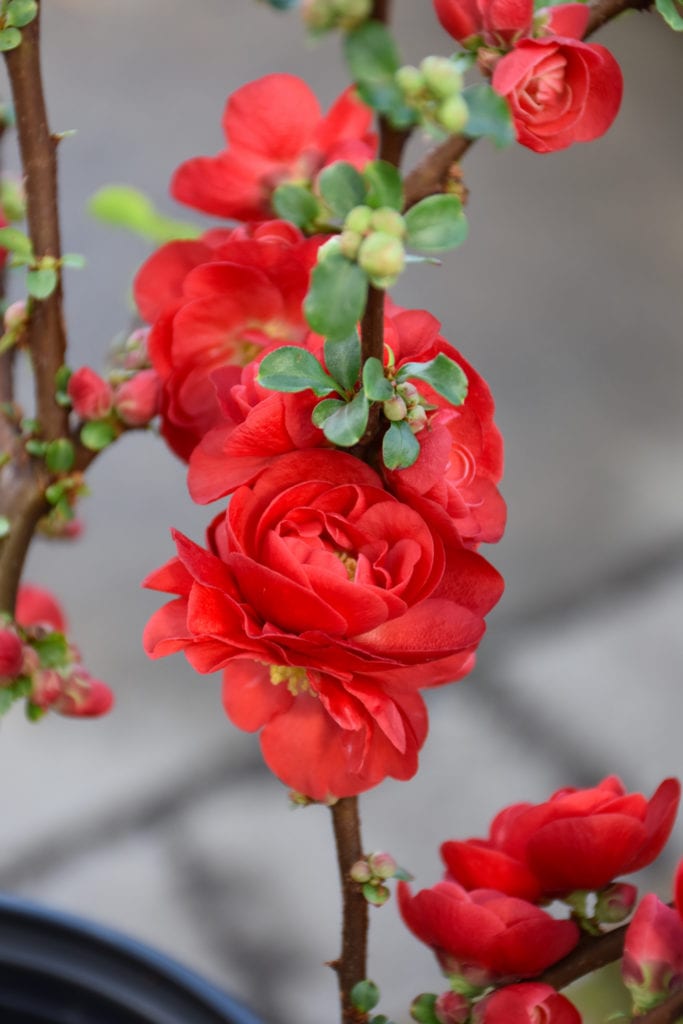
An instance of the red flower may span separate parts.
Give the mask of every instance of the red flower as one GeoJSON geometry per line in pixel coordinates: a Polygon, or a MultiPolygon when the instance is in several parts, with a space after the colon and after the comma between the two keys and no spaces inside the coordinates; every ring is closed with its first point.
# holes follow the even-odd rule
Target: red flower
{"type": "Polygon", "coordinates": [[[609,51],[597,44],[587,44],[566,36],[554,36],[543,39],[523,39],[494,66],[492,87],[509,101],[519,142],[537,152],[554,152],[578,142],[592,141],[605,133],[616,116],[621,102],[623,83],[619,65],[609,51]]]}
{"type": "Polygon", "coordinates": [[[569,953],[577,944],[580,930],[573,921],[555,919],[539,908],[523,900],[506,896],[492,890],[483,889],[467,892],[460,886],[450,881],[444,881],[413,896],[406,882],[400,882],[398,888],[399,909],[405,923],[418,938],[432,948],[445,975],[464,976],[471,984],[485,986],[508,979],[533,977],[569,953]]]}
{"type": "Polygon", "coordinates": [[[659,855],[672,829],[680,796],[680,784],[674,778],[663,781],[649,802],[640,794],[627,794],[619,779],[610,776],[593,789],[563,789],[554,794],[547,802],[536,805],[522,803],[505,808],[493,820],[488,840],[447,841],[442,845],[441,852],[450,874],[468,889],[486,886],[533,901],[564,895],[578,889],[599,890],[621,874],[640,870],[659,855]]]}
{"type": "Polygon", "coordinates": [[[19,589],[16,606],[15,617],[18,624],[25,628],[38,625],[63,633],[67,631],[68,627],[65,615],[60,605],[51,593],[43,588],[27,583],[22,583],[19,589]]]}
{"type": "Polygon", "coordinates": [[[20,674],[24,659],[24,651],[22,642],[14,631],[8,628],[0,628],[0,686],[4,680],[12,680],[20,674]]]}
{"type": "Polygon", "coordinates": [[[474,1024],[541,1024],[581,1024],[581,1017],[575,1006],[565,997],[557,992],[550,986],[540,983],[526,983],[517,985],[510,985],[492,993],[475,1006],[472,1019],[474,1024]]]}
{"type": "MultiPolygon", "coordinates": [[[[636,1011],[642,1013],[652,1008],[674,993],[683,990],[683,918],[679,910],[668,907],[653,894],[647,894],[640,903],[626,933],[622,966],[623,979],[631,993],[636,1011]]],[[[678,876],[680,881],[681,868],[679,864],[678,876]]]]}
{"type": "Polygon", "coordinates": [[[69,379],[67,390],[75,413],[83,420],[95,420],[107,416],[112,407],[113,392],[109,384],[89,367],[82,367],[74,372],[69,379]]]}
{"type": "Polygon", "coordinates": [[[362,167],[375,156],[376,142],[370,131],[372,113],[349,89],[337,100],[327,115],[323,117],[316,96],[300,78],[285,74],[271,74],[239,88],[228,100],[223,119],[223,128],[229,147],[213,157],[198,157],[181,164],[173,178],[170,190],[176,199],[209,214],[246,221],[266,220],[273,216],[271,194],[278,185],[289,181],[312,183],[321,168],[341,159],[362,167]]]}
{"type": "Polygon", "coordinates": [[[458,41],[468,46],[484,45],[498,49],[510,49],[522,36],[541,35],[569,36],[579,39],[583,36],[587,27],[590,12],[583,3],[569,3],[546,9],[543,20],[534,25],[534,0],[433,0],[437,16],[445,30],[458,41]]]}
{"type": "MultiPolygon", "coordinates": [[[[437,409],[417,436],[422,449],[417,462],[410,469],[385,473],[388,488],[409,505],[416,496],[437,502],[448,512],[464,542],[470,545],[499,540],[505,524],[505,506],[496,486],[502,475],[503,447],[501,435],[493,422],[494,404],[487,384],[458,351],[439,335],[440,323],[426,311],[406,311],[394,306],[385,318],[385,345],[395,362],[396,370],[409,361],[427,362],[442,352],[460,364],[468,379],[468,395],[463,405],[455,409],[428,386],[416,381],[419,393],[437,409]]],[[[252,481],[280,454],[303,448],[329,446],[322,432],[311,424],[311,414],[317,400],[310,391],[295,396],[271,392],[256,383],[259,359],[245,368],[239,385],[233,385],[233,377],[214,375],[224,418],[195,448],[190,462],[189,487],[194,500],[204,503],[213,501],[252,481]]],[[[320,357],[322,351],[321,339],[310,334],[302,344],[320,357]]]]}
{"type": "Polygon", "coordinates": [[[154,323],[148,341],[150,359],[162,382],[162,434],[175,453],[185,460],[207,431],[222,419],[211,376],[216,370],[228,367],[234,383],[239,381],[241,368],[265,347],[277,343],[296,343],[302,339],[306,330],[302,307],[320,239],[306,240],[294,226],[276,220],[250,229],[209,232],[198,242],[173,242],[163,247],[144,264],[135,280],[136,301],[143,316],[154,323]]]}
{"type": "Polygon", "coordinates": [[[210,530],[208,552],[177,535],[178,557],[147,579],[148,586],[180,596],[155,614],[145,630],[145,647],[154,658],[181,650],[199,672],[224,668],[224,704],[234,724],[251,731],[263,728],[261,743],[266,763],[285,783],[315,799],[359,793],[387,776],[412,777],[426,730],[425,711],[416,689],[458,678],[472,667],[472,656],[484,629],[483,616],[501,596],[501,577],[479,556],[463,549],[447,516],[435,504],[421,500],[411,509],[384,490],[378,476],[362,462],[337,450],[309,450],[281,456],[250,488],[240,488],[210,530]]]}

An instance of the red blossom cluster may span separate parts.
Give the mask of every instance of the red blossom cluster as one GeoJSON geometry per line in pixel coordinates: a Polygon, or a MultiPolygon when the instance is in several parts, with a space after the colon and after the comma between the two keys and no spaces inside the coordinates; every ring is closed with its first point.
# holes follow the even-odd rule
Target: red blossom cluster
{"type": "Polygon", "coordinates": [[[223,671],[223,702],[230,719],[241,728],[260,731],[264,760],[280,779],[309,798],[324,800],[360,793],[388,776],[412,777],[428,727],[421,689],[459,679],[472,669],[486,614],[500,598],[503,581],[476,549],[502,535],[506,510],[496,487],[502,474],[502,440],[493,420],[493,402],[487,384],[440,333],[440,323],[424,311],[407,311],[386,303],[384,345],[385,373],[391,378],[406,364],[446,355],[468,376],[468,394],[462,405],[454,408],[425,381],[404,384],[401,401],[410,410],[420,455],[412,467],[395,471],[336,447],[310,419],[320,398],[309,390],[294,395],[264,388],[258,377],[264,356],[293,343],[325,365],[324,340],[307,327],[302,307],[323,235],[305,236],[291,224],[273,219],[268,199],[275,185],[291,179],[313,181],[320,168],[341,157],[361,168],[375,155],[368,110],[347,92],[324,119],[305,84],[288,76],[269,76],[238,91],[228,103],[224,124],[230,148],[216,157],[188,161],[173,178],[173,194],[199,209],[251,220],[244,226],[208,231],[198,241],[172,242],[153,255],[136,276],[135,293],[141,314],[150,323],[149,356],[162,384],[161,432],[174,451],[189,462],[189,488],[197,502],[232,498],[210,525],[205,548],[176,534],[177,557],[147,579],[146,585],[178,596],[154,615],[145,632],[145,647],[154,658],[182,650],[198,672],[223,671]]]}
{"type": "Polygon", "coordinates": [[[518,142],[537,152],[554,152],[578,142],[592,141],[605,133],[618,113],[623,89],[622,75],[617,61],[604,46],[582,42],[588,28],[590,9],[585,3],[567,3],[534,12],[533,0],[434,0],[436,13],[447,32],[469,49],[477,51],[480,66],[492,76],[492,86],[510,104],[518,142]]]}
{"type": "MultiPolygon", "coordinates": [[[[434,1003],[434,1019],[441,1024],[532,1024],[541,1019],[552,1024],[579,1024],[580,1016],[570,1002],[545,983],[517,983],[537,976],[575,949],[583,929],[594,935],[630,916],[635,900],[635,888],[614,881],[617,876],[641,869],[657,858],[671,833],[680,797],[680,785],[676,779],[664,779],[649,802],[641,793],[627,793],[619,779],[610,776],[592,789],[562,789],[540,804],[520,803],[503,809],[492,822],[489,840],[447,841],[440,850],[447,869],[444,881],[413,895],[406,882],[399,882],[399,908],[409,929],[432,949],[454,988],[434,1003]],[[544,909],[553,899],[566,901],[571,910],[570,919],[554,917],[544,909]]],[[[637,1012],[644,1012],[683,987],[683,861],[676,875],[676,909],[667,908],[653,895],[644,896],[627,931],[623,969],[625,981],[633,993],[637,1012]]]]}

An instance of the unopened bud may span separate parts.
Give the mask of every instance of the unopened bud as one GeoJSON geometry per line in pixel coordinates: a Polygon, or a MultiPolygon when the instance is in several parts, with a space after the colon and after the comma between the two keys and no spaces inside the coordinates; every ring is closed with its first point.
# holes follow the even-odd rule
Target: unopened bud
{"type": "Polygon", "coordinates": [[[24,660],[23,646],[18,636],[10,629],[3,627],[0,631],[0,685],[7,681],[16,678],[21,672],[24,660]]]}
{"type": "Polygon", "coordinates": [[[427,412],[422,406],[416,405],[408,411],[406,418],[413,433],[418,433],[423,429],[427,421],[427,412]]]}
{"type": "Polygon", "coordinates": [[[372,881],[363,885],[363,895],[368,902],[375,906],[381,906],[387,902],[390,898],[390,891],[385,885],[373,885],[372,881]]]}
{"type": "Polygon", "coordinates": [[[623,922],[631,913],[635,905],[638,891],[636,886],[626,883],[614,883],[598,892],[594,915],[599,922],[609,924],[615,924],[623,922]]]}
{"type": "Polygon", "coordinates": [[[461,132],[465,127],[469,118],[469,110],[466,102],[462,95],[458,94],[445,99],[439,106],[436,116],[437,121],[449,132],[453,134],[461,132]]]}
{"type": "Polygon", "coordinates": [[[392,398],[387,400],[383,404],[383,411],[386,418],[393,422],[397,422],[405,419],[408,410],[405,402],[398,394],[392,398]]]}
{"type": "Polygon", "coordinates": [[[434,56],[428,56],[420,63],[420,70],[431,93],[438,98],[445,99],[460,92],[463,86],[463,76],[451,59],[434,56]]]}
{"type": "Polygon", "coordinates": [[[416,386],[409,382],[398,384],[397,389],[398,394],[401,395],[408,404],[415,404],[416,401],[419,400],[420,394],[416,386]]]}
{"type": "Polygon", "coordinates": [[[62,688],[62,678],[55,669],[40,669],[32,675],[31,702],[37,706],[44,709],[51,707],[60,696],[62,688]]]}
{"type": "Polygon", "coordinates": [[[395,860],[390,854],[382,852],[379,852],[369,855],[368,862],[374,877],[384,880],[392,878],[396,873],[398,866],[395,860]]]}
{"type": "Polygon", "coordinates": [[[17,300],[8,306],[4,314],[4,326],[7,331],[15,330],[22,326],[27,321],[27,309],[25,300],[17,300]]]}
{"type": "Polygon", "coordinates": [[[118,386],[114,394],[114,407],[121,420],[129,426],[138,427],[146,426],[160,411],[161,399],[161,381],[155,369],[146,369],[139,372],[122,384],[118,386]]]}
{"type": "Polygon", "coordinates": [[[344,230],[339,236],[339,243],[342,254],[350,260],[355,261],[362,241],[363,237],[360,233],[348,230],[344,230]]]}
{"type": "Polygon", "coordinates": [[[375,231],[382,232],[400,239],[404,237],[406,233],[406,227],[405,220],[399,212],[389,207],[383,207],[373,212],[371,220],[371,228],[375,231]]]}
{"type": "Polygon", "coordinates": [[[356,27],[369,17],[372,7],[372,0],[304,0],[302,11],[304,22],[311,31],[320,32],[335,28],[350,30],[356,27]]]}
{"type": "Polygon", "coordinates": [[[18,180],[9,178],[5,178],[0,183],[0,205],[5,215],[9,221],[16,221],[23,220],[26,215],[26,207],[25,190],[22,183],[18,180]]]}
{"type": "Polygon", "coordinates": [[[71,400],[73,409],[80,418],[87,421],[100,419],[108,415],[112,407],[113,393],[110,385],[89,367],[82,367],[74,372],[69,379],[67,387],[67,392],[71,400]]]}
{"type": "Polygon", "coordinates": [[[434,1013],[439,1024],[464,1024],[469,1020],[471,1009],[470,1001],[466,997],[459,993],[449,991],[438,996],[434,1005],[434,1013]]]}
{"type": "Polygon", "coordinates": [[[352,880],[360,884],[363,884],[370,881],[373,876],[373,873],[367,861],[365,860],[359,860],[353,864],[350,870],[350,875],[352,880]]]}
{"type": "Polygon", "coordinates": [[[53,704],[53,709],[66,716],[73,717],[96,717],[107,713],[113,705],[114,699],[112,692],[105,683],[92,677],[81,666],[76,666],[70,676],[62,682],[61,693],[53,704]]]}
{"type": "Polygon", "coordinates": [[[369,206],[361,205],[352,209],[347,216],[344,225],[344,230],[355,232],[363,235],[369,230],[372,217],[373,211],[369,206]]]}
{"type": "Polygon", "coordinates": [[[403,270],[405,265],[405,252],[401,241],[397,238],[383,232],[374,232],[363,241],[358,254],[358,261],[360,265],[366,272],[375,286],[379,288],[386,288],[391,286],[403,270]]]}
{"type": "Polygon", "coordinates": [[[417,97],[421,93],[425,86],[425,80],[420,70],[416,67],[410,65],[406,65],[398,69],[395,74],[395,79],[396,83],[405,96],[409,98],[417,97]]]}

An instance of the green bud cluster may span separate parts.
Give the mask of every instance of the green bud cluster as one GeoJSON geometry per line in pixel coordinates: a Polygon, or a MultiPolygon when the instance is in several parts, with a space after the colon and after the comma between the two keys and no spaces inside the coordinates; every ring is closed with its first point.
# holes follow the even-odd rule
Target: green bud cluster
{"type": "Polygon", "coordinates": [[[366,859],[359,860],[352,866],[350,873],[352,880],[362,886],[363,895],[368,902],[376,906],[380,906],[387,902],[390,897],[390,891],[384,883],[390,879],[404,874],[390,854],[382,852],[378,852],[369,855],[366,859]]]}
{"type": "Polygon", "coordinates": [[[395,81],[403,94],[406,104],[418,112],[423,123],[435,125],[453,134],[463,131],[468,119],[468,107],[462,95],[463,75],[452,60],[436,56],[427,56],[418,67],[409,65],[399,68],[395,75],[395,81]]]}
{"type": "Polygon", "coordinates": [[[339,240],[340,250],[346,258],[357,262],[367,275],[372,285],[383,290],[392,286],[405,267],[405,255],[404,240],[406,233],[405,220],[398,211],[389,207],[383,207],[374,210],[367,206],[357,206],[347,214],[339,240]]]}
{"type": "Polygon", "coordinates": [[[424,428],[427,422],[427,411],[425,407],[424,400],[415,386],[409,382],[405,382],[396,386],[394,396],[383,403],[383,411],[386,418],[393,422],[407,421],[413,433],[418,433],[424,428]]]}
{"type": "Polygon", "coordinates": [[[320,33],[335,29],[349,31],[359,26],[369,18],[372,10],[372,0],[304,0],[302,11],[304,21],[311,32],[320,33]]]}

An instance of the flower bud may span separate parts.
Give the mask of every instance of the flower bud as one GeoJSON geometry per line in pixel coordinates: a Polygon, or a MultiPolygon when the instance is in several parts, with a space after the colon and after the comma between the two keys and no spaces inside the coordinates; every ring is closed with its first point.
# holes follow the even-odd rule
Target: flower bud
{"type": "Polygon", "coordinates": [[[25,300],[17,300],[9,305],[5,311],[4,316],[4,326],[6,331],[18,330],[27,320],[27,308],[25,300]]]}
{"type": "Polygon", "coordinates": [[[425,409],[421,405],[417,405],[408,410],[406,418],[413,433],[418,433],[423,429],[427,421],[427,414],[425,409]]]}
{"type": "Polygon", "coordinates": [[[363,884],[370,881],[373,876],[373,873],[367,861],[365,860],[359,860],[353,864],[350,870],[350,875],[352,880],[360,884],[363,884]]]}
{"type": "Polygon", "coordinates": [[[0,182],[0,205],[4,214],[9,221],[16,221],[23,220],[26,215],[26,201],[25,190],[23,184],[20,180],[12,178],[3,178],[0,182]]]}
{"type": "Polygon", "coordinates": [[[41,708],[46,709],[50,708],[60,696],[62,689],[62,678],[55,669],[40,669],[32,675],[31,702],[41,708]]]}
{"type": "Polygon", "coordinates": [[[420,70],[428,88],[435,97],[445,99],[459,93],[463,86],[463,76],[451,59],[434,56],[428,56],[421,62],[420,70]]]}
{"type": "Polygon", "coordinates": [[[112,692],[106,684],[92,677],[81,666],[75,666],[71,675],[62,683],[61,692],[53,705],[54,709],[63,715],[71,717],[96,717],[107,713],[113,705],[114,699],[112,692]]]}
{"type": "Polygon", "coordinates": [[[374,211],[369,206],[361,205],[352,209],[347,216],[344,225],[345,230],[356,232],[363,235],[369,230],[372,217],[374,211]]]}
{"type": "Polygon", "coordinates": [[[114,393],[114,407],[121,420],[129,426],[140,427],[147,425],[160,411],[161,395],[161,381],[155,369],[144,369],[117,387],[114,393]]]}
{"type": "Polygon", "coordinates": [[[410,65],[406,65],[398,69],[395,74],[395,79],[396,83],[405,96],[409,98],[415,98],[422,92],[425,87],[425,81],[423,76],[418,68],[410,65]]]}
{"type": "Polygon", "coordinates": [[[72,373],[67,386],[67,391],[72,403],[73,409],[80,418],[87,421],[100,419],[108,415],[112,407],[113,394],[110,385],[89,367],[83,367],[72,373]]]}
{"type": "Polygon", "coordinates": [[[668,996],[683,989],[683,921],[677,911],[666,906],[653,894],[647,894],[640,903],[626,933],[622,966],[622,975],[625,985],[629,988],[637,1014],[644,1013],[663,1002],[668,996]]]}
{"type": "Polygon", "coordinates": [[[379,288],[387,288],[393,284],[404,268],[405,264],[405,254],[403,246],[399,239],[383,232],[374,232],[363,241],[358,254],[358,261],[360,265],[366,272],[375,286],[379,288]]]}
{"type": "Polygon", "coordinates": [[[395,860],[390,854],[382,852],[378,852],[370,855],[368,859],[369,866],[374,877],[384,880],[392,878],[396,873],[398,866],[395,860]]]}
{"type": "Polygon", "coordinates": [[[350,260],[355,261],[362,241],[363,237],[360,233],[348,230],[343,230],[339,237],[339,243],[342,254],[350,260]]]}
{"type": "Polygon", "coordinates": [[[387,400],[383,404],[383,411],[385,416],[392,422],[397,422],[405,419],[408,410],[405,402],[398,394],[392,398],[387,400]]]}
{"type": "Polygon", "coordinates": [[[373,212],[371,220],[371,228],[375,231],[382,232],[400,239],[404,237],[406,233],[406,227],[405,220],[399,212],[389,207],[383,207],[373,212]]]}
{"type": "Polygon", "coordinates": [[[409,404],[414,404],[419,400],[420,394],[418,388],[413,384],[407,381],[398,385],[397,390],[398,394],[409,404]]]}
{"type": "Polygon", "coordinates": [[[448,991],[438,996],[434,1005],[434,1013],[440,1024],[465,1024],[469,1019],[471,1008],[470,1001],[461,994],[452,991],[448,991]]]}
{"type": "Polygon", "coordinates": [[[2,681],[13,680],[21,673],[24,659],[22,643],[17,635],[10,628],[0,628],[0,686],[2,681]]]}
{"type": "Polygon", "coordinates": [[[356,27],[369,17],[372,7],[372,0],[304,0],[302,12],[304,22],[311,31],[320,32],[335,28],[350,30],[356,27]]]}
{"type": "Polygon", "coordinates": [[[635,905],[638,891],[636,886],[626,883],[614,883],[598,892],[594,913],[594,917],[601,923],[610,924],[622,923],[631,913],[635,905]]]}
{"type": "Polygon", "coordinates": [[[465,127],[469,118],[469,110],[466,102],[462,95],[456,94],[444,100],[439,106],[436,114],[436,118],[439,124],[443,126],[447,131],[453,134],[461,132],[465,127]]]}

